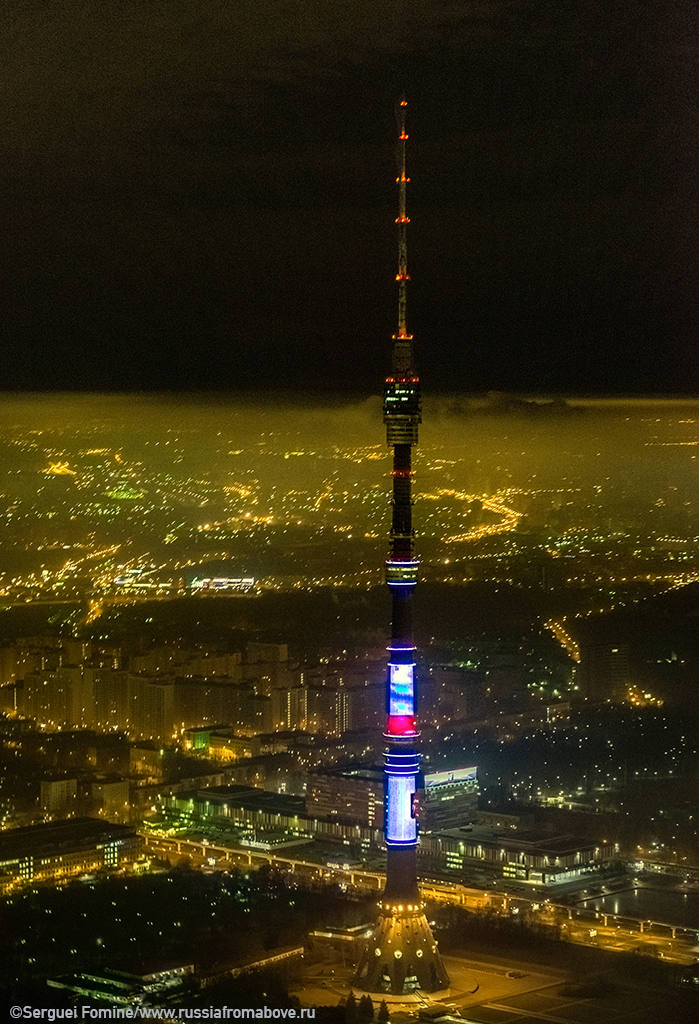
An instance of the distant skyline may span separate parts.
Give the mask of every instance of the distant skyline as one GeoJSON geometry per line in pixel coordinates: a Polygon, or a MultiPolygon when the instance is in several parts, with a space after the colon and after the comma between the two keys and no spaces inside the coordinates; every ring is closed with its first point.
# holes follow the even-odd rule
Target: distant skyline
{"type": "Polygon", "coordinates": [[[388,366],[395,319],[395,213],[393,100],[404,91],[410,100],[410,325],[416,336],[418,365],[428,392],[627,393],[688,394],[699,390],[696,368],[696,151],[690,100],[696,89],[691,39],[696,37],[696,12],[688,0],[540,0],[486,0],[465,4],[357,0],[351,5],[277,0],[102,4],[72,0],[48,8],[41,0],[25,0],[0,14],[5,39],[0,207],[5,237],[0,264],[0,390],[175,390],[220,388],[231,392],[294,391],[376,395],[388,366]]]}

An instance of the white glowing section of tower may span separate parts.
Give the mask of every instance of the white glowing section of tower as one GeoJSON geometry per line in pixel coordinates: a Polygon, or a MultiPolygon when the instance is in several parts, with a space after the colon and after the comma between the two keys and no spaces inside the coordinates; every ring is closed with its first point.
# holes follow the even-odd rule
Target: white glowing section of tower
{"type": "Polygon", "coordinates": [[[399,846],[414,845],[417,841],[417,822],[414,814],[415,796],[415,777],[411,775],[396,775],[388,775],[387,782],[387,795],[386,840],[387,844],[399,846]]]}
{"type": "Polygon", "coordinates": [[[408,664],[396,664],[389,662],[389,717],[394,718],[415,715],[414,663],[408,664]]]}

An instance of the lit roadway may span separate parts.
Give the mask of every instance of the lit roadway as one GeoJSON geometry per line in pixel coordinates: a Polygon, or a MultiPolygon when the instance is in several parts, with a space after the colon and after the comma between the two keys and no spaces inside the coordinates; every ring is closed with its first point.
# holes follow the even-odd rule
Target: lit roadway
{"type": "Polygon", "coordinates": [[[436,496],[430,495],[425,495],[426,498],[449,496],[461,501],[470,502],[481,499],[482,508],[502,517],[500,522],[492,524],[483,524],[472,528],[463,533],[448,536],[444,538],[446,543],[456,543],[473,541],[498,534],[515,530],[523,514],[508,506],[497,494],[489,497],[472,495],[467,493],[450,489],[440,489],[436,496]]]}
{"type": "MultiPolygon", "coordinates": [[[[629,952],[639,949],[663,959],[682,964],[693,964],[696,958],[692,951],[697,941],[696,929],[659,922],[644,921],[624,915],[616,915],[553,904],[543,896],[528,897],[471,888],[444,880],[426,880],[420,886],[423,897],[434,902],[462,906],[472,911],[485,909],[514,918],[521,914],[532,920],[559,927],[564,938],[571,942],[618,951],[629,952]]],[[[287,853],[219,845],[206,840],[163,835],[143,830],[147,850],[158,858],[172,861],[188,855],[196,867],[224,870],[228,867],[256,869],[266,864],[297,875],[312,883],[334,883],[359,892],[380,894],[385,882],[385,874],[342,863],[342,854],[338,851],[338,865],[331,866],[304,860],[287,853]]]]}
{"type": "Polygon", "coordinates": [[[565,650],[574,662],[580,663],[581,657],[580,647],[567,630],[564,623],[556,620],[550,619],[545,624],[555,638],[565,650]]]}

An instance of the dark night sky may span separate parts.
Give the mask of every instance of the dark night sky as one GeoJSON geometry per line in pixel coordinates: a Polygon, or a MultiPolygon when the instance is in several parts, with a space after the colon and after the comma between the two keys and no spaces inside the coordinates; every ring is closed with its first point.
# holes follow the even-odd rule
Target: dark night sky
{"type": "Polygon", "coordinates": [[[404,89],[410,101],[411,323],[419,344],[418,361],[428,390],[687,392],[696,388],[694,68],[698,33],[691,0],[356,0],[54,0],[16,0],[0,13],[2,52],[0,198],[4,240],[0,262],[2,388],[196,388],[376,391],[388,363],[394,316],[394,98],[404,89]]]}

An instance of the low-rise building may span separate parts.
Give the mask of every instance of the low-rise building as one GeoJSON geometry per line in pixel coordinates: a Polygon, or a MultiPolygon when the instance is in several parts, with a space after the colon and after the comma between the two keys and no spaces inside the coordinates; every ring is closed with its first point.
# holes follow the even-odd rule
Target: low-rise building
{"type": "Polygon", "coordinates": [[[50,988],[62,990],[112,1005],[124,1006],[164,1004],[180,997],[185,981],[194,977],[194,964],[177,964],[148,967],[136,967],[130,971],[106,969],[63,976],[46,980],[50,988]]]}
{"type": "Polygon", "coordinates": [[[445,871],[467,877],[478,869],[497,877],[520,881],[539,886],[549,886],[571,881],[598,870],[619,855],[618,845],[607,841],[594,841],[568,835],[556,835],[533,829],[499,832],[481,828],[461,828],[446,830],[422,837],[417,856],[430,871],[445,871]]]}
{"type": "Polygon", "coordinates": [[[79,818],[22,827],[0,832],[0,892],[7,892],[20,885],[48,881],[99,870],[112,870],[138,859],[143,846],[143,839],[129,826],[109,823],[91,818],[79,818]]]}
{"type": "Polygon", "coordinates": [[[383,838],[382,829],[339,820],[316,817],[306,812],[303,797],[291,796],[240,785],[236,786],[217,786],[197,791],[170,793],[159,798],[163,810],[196,821],[221,821],[241,830],[254,832],[258,837],[266,833],[286,833],[292,836],[313,838],[346,844],[357,844],[366,848],[380,846],[383,838]]]}

